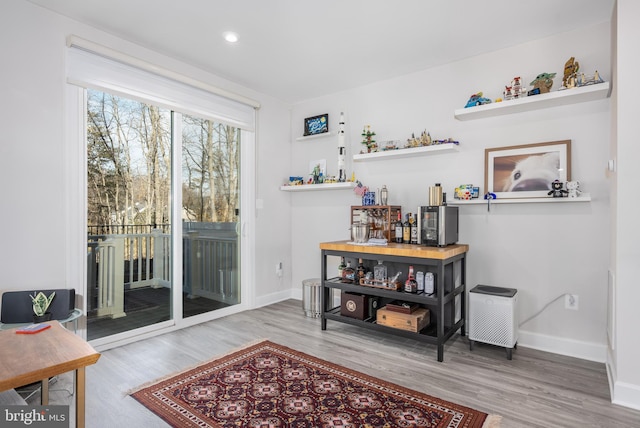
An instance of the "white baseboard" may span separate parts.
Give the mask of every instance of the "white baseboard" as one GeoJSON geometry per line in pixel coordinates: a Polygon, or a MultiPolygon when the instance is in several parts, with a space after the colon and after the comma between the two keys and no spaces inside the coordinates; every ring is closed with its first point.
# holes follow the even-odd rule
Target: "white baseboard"
{"type": "Polygon", "coordinates": [[[631,408],[633,409],[640,410],[640,386],[627,383],[623,382],[614,382],[613,386],[612,403],[618,405],[631,408]]]}
{"type": "Polygon", "coordinates": [[[302,300],[302,289],[289,289],[270,294],[263,296],[256,296],[255,301],[255,308],[266,306],[280,302],[285,300],[292,299],[302,300]]]}
{"type": "Polygon", "coordinates": [[[540,350],[587,360],[604,363],[607,361],[607,349],[605,344],[601,344],[557,337],[524,331],[519,332],[518,346],[540,350]]]}
{"type": "Polygon", "coordinates": [[[612,403],[618,405],[631,408],[636,410],[640,410],[640,385],[636,385],[617,381],[617,374],[615,364],[612,364],[613,358],[610,350],[608,350],[608,360],[606,366],[607,374],[610,390],[610,394],[612,403]]]}

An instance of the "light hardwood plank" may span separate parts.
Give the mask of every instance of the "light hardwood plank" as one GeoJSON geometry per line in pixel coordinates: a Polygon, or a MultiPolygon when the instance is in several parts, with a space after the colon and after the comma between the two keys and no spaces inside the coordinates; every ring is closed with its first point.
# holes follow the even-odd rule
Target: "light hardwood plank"
{"type": "MultiPolygon", "coordinates": [[[[446,344],[443,363],[436,362],[436,346],[383,334],[328,320],[328,330],[320,331],[320,320],[304,317],[300,300],[289,300],[280,303],[234,315],[103,352],[98,364],[86,368],[86,426],[98,428],[118,426],[139,427],[167,427],[165,423],[125,393],[129,390],[261,339],[266,339],[421,392],[489,413],[503,415],[503,428],[558,427],[580,427],[627,428],[640,426],[640,412],[611,404],[605,366],[601,364],[520,347],[514,351],[512,360],[507,360],[504,349],[478,343],[471,352],[466,337],[455,336],[446,344]]],[[[50,395],[50,404],[69,403],[68,394],[53,391],[50,395]]]]}

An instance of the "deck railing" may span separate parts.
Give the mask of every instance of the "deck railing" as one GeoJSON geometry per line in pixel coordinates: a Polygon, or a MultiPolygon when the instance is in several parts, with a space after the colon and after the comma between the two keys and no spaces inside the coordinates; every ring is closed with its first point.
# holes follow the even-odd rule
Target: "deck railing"
{"type": "MultiPolygon", "coordinates": [[[[124,308],[124,290],[145,287],[171,287],[171,235],[155,228],[151,233],[96,235],[88,235],[87,267],[88,271],[88,309],[96,311],[97,316],[109,316],[114,318],[126,315],[124,308]]],[[[237,262],[237,236],[235,223],[185,223],[183,225],[183,291],[191,298],[203,297],[231,304],[240,302],[237,262]]]]}

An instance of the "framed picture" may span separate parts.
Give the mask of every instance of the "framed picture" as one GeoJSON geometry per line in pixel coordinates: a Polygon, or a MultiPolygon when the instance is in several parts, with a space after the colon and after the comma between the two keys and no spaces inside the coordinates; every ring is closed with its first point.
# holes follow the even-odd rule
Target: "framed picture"
{"type": "Polygon", "coordinates": [[[552,188],[552,182],[556,179],[564,183],[571,180],[571,140],[559,141],[485,149],[485,192],[490,192],[495,194],[497,198],[518,198],[549,197],[548,193],[552,188]]]}
{"type": "Polygon", "coordinates": [[[329,118],[328,114],[324,114],[315,116],[304,119],[304,136],[319,135],[317,134],[327,133],[329,130],[329,118]]]}

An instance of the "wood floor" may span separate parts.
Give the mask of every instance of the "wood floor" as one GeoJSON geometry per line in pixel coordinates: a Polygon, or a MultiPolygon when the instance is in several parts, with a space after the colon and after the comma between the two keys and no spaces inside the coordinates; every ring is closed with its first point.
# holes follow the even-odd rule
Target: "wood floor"
{"type": "MultiPolygon", "coordinates": [[[[466,337],[455,336],[445,347],[444,360],[441,364],[436,361],[436,347],[415,341],[377,333],[329,320],[327,331],[320,331],[320,320],[303,316],[300,300],[289,300],[284,302],[234,315],[103,352],[97,364],[87,368],[87,400],[86,409],[87,427],[164,427],[169,426],[127,395],[127,391],[140,385],[171,374],[260,339],[266,339],[418,391],[489,413],[502,415],[502,428],[521,427],[640,427],[640,412],[611,404],[605,366],[601,364],[519,347],[514,353],[511,361],[507,360],[504,349],[477,343],[471,353],[466,337]]],[[[66,392],[51,392],[51,404],[70,404],[70,399],[66,392]]],[[[59,383],[70,381],[64,377],[59,383]]]]}

